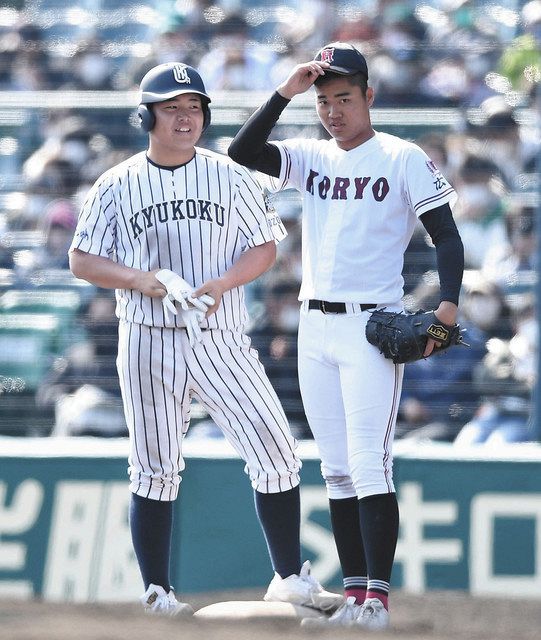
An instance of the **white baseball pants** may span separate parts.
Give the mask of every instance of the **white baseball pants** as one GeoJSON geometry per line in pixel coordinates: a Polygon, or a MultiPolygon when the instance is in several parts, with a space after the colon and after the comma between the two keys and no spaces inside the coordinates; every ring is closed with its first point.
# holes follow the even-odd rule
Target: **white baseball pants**
{"type": "Polygon", "coordinates": [[[306,415],[320,454],[322,474],[326,482],[329,497],[338,499],[356,496],[360,498],[394,491],[392,472],[392,446],[402,383],[404,365],[396,365],[379,353],[378,349],[368,343],[365,337],[365,327],[371,311],[352,311],[342,314],[325,314],[318,310],[309,310],[305,301],[301,306],[299,332],[299,383],[306,415]]]}

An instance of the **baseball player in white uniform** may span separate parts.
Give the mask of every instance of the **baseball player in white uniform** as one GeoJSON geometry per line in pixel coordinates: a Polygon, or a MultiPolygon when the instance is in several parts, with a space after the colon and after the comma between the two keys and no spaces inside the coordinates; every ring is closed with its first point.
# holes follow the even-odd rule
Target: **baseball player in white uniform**
{"type": "MultiPolygon", "coordinates": [[[[302,194],[302,250],[303,272],[299,298],[301,302],[298,341],[298,367],[300,387],[306,415],[320,453],[322,473],[327,486],[332,525],[344,579],[346,603],[330,618],[304,623],[319,625],[357,625],[369,629],[383,629],[389,625],[388,594],[399,523],[398,507],[392,476],[392,446],[404,367],[393,363],[365,340],[365,324],[375,308],[402,311],[403,257],[418,218],[427,229],[436,247],[441,295],[436,317],[451,325],[455,322],[463,269],[463,247],[451,214],[456,193],[428,156],[417,145],[372,129],[369,112],[375,93],[369,85],[366,59],[351,44],[338,42],[324,46],[312,61],[296,66],[267,102],[251,116],[232,142],[228,155],[243,165],[266,174],[272,190],[295,188],[302,194]],[[331,140],[293,139],[267,142],[271,131],[291,99],[315,86],[317,113],[331,140]]],[[[430,338],[424,354],[429,356],[436,344],[430,338]]]]}
{"type": "Polygon", "coordinates": [[[130,440],[129,471],[131,493],[130,529],[145,588],[142,602],[148,611],[172,615],[193,613],[190,605],[177,601],[169,581],[173,502],[177,497],[183,469],[182,440],[189,426],[191,398],[198,398],[243,460],[255,492],[256,509],[265,535],[275,573],[265,597],[332,611],[343,601],[343,596],[326,592],[310,574],[309,564],[300,561],[299,460],[295,452],[296,446],[281,405],[244,330],[247,319],[243,286],[272,266],[283,229],[275,214],[269,217],[261,189],[248,172],[226,157],[195,146],[210,121],[209,97],[197,70],[181,63],[167,63],[151,69],[142,80],[138,113],[143,129],[149,133],[148,150],[136,154],[103,174],[91,189],[81,211],[69,256],[72,273],[101,287],[115,288],[119,323],[118,370],[130,440]]]}

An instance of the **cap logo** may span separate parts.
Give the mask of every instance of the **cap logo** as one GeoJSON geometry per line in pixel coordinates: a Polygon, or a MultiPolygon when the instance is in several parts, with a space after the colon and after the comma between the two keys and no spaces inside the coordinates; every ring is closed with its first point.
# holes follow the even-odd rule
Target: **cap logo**
{"type": "Polygon", "coordinates": [[[174,77],[177,83],[186,84],[190,84],[191,80],[188,74],[187,69],[187,65],[183,64],[175,64],[172,69],[174,77]]]}
{"type": "Polygon", "coordinates": [[[329,64],[333,62],[334,52],[334,48],[326,48],[328,49],[323,49],[321,52],[321,62],[325,62],[329,63],[329,64]]]}

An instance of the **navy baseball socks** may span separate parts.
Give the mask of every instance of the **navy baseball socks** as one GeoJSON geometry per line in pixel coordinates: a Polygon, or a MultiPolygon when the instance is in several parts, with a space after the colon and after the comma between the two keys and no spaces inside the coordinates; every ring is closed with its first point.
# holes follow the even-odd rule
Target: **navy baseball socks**
{"type": "Polygon", "coordinates": [[[255,492],[256,511],[264,533],[275,574],[264,597],[265,602],[284,602],[311,607],[326,612],[335,611],[343,602],[343,596],[326,591],[311,574],[310,562],[306,561],[301,567],[300,536],[300,492],[298,487],[284,492],[269,494],[255,492]]]}
{"type": "Polygon", "coordinates": [[[387,610],[388,606],[389,583],[397,540],[399,516],[396,493],[369,496],[360,500],[356,498],[336,499],[329,499],[332,526],[344,579],[345,598],[354,597],[356,604],[361,604],[367,599],[379,599],[387,610]],[[379,576],[379,579],[367,579],[367,575],[379,576]],[[367,557],[371,566],[367,568],[367,557]]]}
{"type": "Polygon", "coordinates": [[[354,626],[373,631],[386,629],[389,625],[388,601],[389,583],[398,533],[398,507],[396,495],[394,493],[371,496],[359,500],[355,497],[340,500],[330,499],[331,520],[339,557],[344,576],[345,602],[330,617],[306,618],[302,620],[301,626],[309,628],[346,627],[354,626]],[[381,577],[381,579],[366,579],[367,574],[381,577]]]}
{"type": "Polygon", "coordinates": [[[284,579],[293,574],[299,574],[301,568],[300,529],[300,498],[299,485],[292,489],[284,492],[266,494],[256,491],[254,492],[256,512],[263,531],[274,571],[284,579]]]}
{"type": "Polygon", "coordinates": [[[342,499],[329,499],[330,514],[333,533],[342,571],[345,598],[354,597],[357,604],[362,604],[366,597],[368,579],[360,526],[359,511],[359,500],[355,497],[342,499]]]}
{"type": "Polygon", "coordinates": [[[170,586],[170,554],[173,519],[173,501],[161,501],[144,498],[132,493],[131,498],[129,520],[133,546],[146,590],[150,584],[159,585],[168,590],[170,586]]]}
{"type": "Polygon", "coordinates": [[[173,501],[159,501],[141,497],[132,493],[130,505],[129,521],[133,545],[146,591],[140,599],[147,613],[169,616],[189,616],[193,614],[193,609],[189,604],[177,601],[173,590],[170,586],[169,572],[171,539],[173,520],[173,501]]]}
{"type": "Polygon", "coordinates": [[[398,535],[399,521],[398,503],[395,492],[370,496],[359,500],[359,513],[362,538],[366,554],[368,575],[378,577],[369,579],[366,600],[379,599],[387,610],[388,606],[389,585],[398,535]]]}

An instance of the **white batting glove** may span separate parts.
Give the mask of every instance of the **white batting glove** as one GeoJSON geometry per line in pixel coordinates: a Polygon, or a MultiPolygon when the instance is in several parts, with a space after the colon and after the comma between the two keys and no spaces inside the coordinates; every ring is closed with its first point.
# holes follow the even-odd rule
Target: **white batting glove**
{"type": "Polygon", "coordinates": [[[214,303],[214,299],[210,296],[205,294],[198,298],[192,296],[194,289],[189,283],[180,276],[172,271],[167,269],[162,269],[155,274],[156,279],[166,287],[167,294],[162,300],[167,321],[171,320],[173,316],[177,314],[175,301],[179,302],[182,309],[185,311],[195,308],[205,313],[214,303]]]}
{"type": "Polygon", "coordinates": [[[205,312],[201,311],[196,308],[192,308],[187,310],[181,309],[180,315],[186,327],[187,332],[190,344],[192,348],[198,343],[202,342],[202,331],[200,325],[205,318],[205,312]]]}
{"type": "Polygon", "coordinates": [[[202,310],[206,310],[193,303],[191,296],[194,289],[189,283],[180,276],[172,271],[167,269],[162,269],[155,274],[156,279],[164,285],[170,298],[172,298],[180,303],[181,307],[186,310],[189,308],[189,303],[196,306],[202,310]]]}

